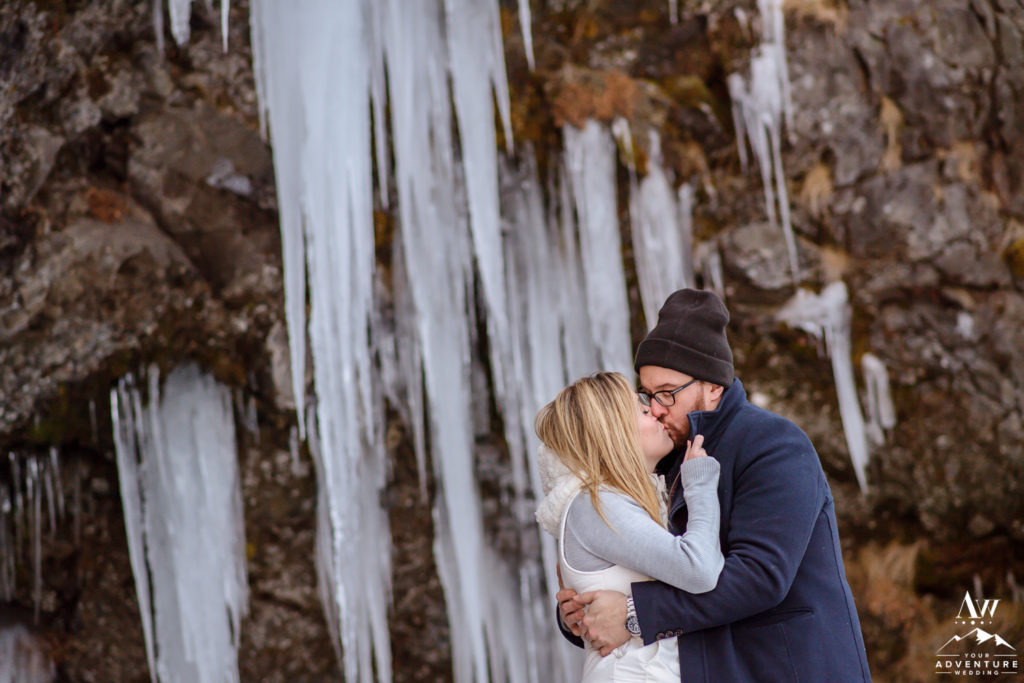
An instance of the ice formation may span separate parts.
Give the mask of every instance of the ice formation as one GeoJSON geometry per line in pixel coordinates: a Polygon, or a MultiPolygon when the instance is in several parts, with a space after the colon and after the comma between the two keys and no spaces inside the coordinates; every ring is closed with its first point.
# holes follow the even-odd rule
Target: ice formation
{"type": "Polygon", "coordinates": [[[42,538],[44,533],[56,535],[57,523],[64,517],[65,503],[58,452],[52,447],[48,454],[19,455],[13,452],[8,453],[9,484],[0,485],[0,600],[10,601],[14,599],[19,558],[31,566],[33,600],[36,621],[39,617],[42,588],[42,538]]]}
{"type": "MultiPolygon", "coordinates": [[[[166,7],[169,15],[171,32],[177,44],[181,46],[188,42],[190,35],[191,6],[194,0],[166,0],[166,7]]],[[[154,27],[157,38],[159,51],[163,51],[163,20],[164,0],[153,0],[153,13],[154,27]]],[[[227,51],[228,29],[228,22],[230,6],[229,0],[220,0],[220,18],[223,50],[227,51]]],[[[205,0],[207,9],[212,10],[213,0],[205,0]]]]}
{"type": "Polygon", "coordinates": [[[19,623],[0,626],[0,683],[50,683],[56,678],[56,670],[50,653],[43,642],[31,634],[25,626],[19,623]]]}
{"type": "Polygon", "coordinates": [[[568,124],[564,126],[565,163],[574,207],[578,218],[578,230],[583,280],[592,338],[598,341],[598,364],[602,369],[620,371],[631,377],[631,358],[629,313],[621,253],[621,241],[616,200],[617,195],[615,175],[616,151],[615,144],[608,130],[594,120],[588,120],[582,130],[568,124]]]}
{"type": "Polygon", "coordinates": [[[379,502],[387,470],[382,426],[382,394],[377,384],[370,343],[370,321],[374,303],[374,272],[373,191],[370,96],[380,28],[370,10],[377,4],[320,0],[296,6],[265,0],[253,2],[251,20],[258,91],[273,145],[285,271],[285,303],[290,346],[292,378],[302,437],[309,436],[318,471],[319,505],[327,523],[320,526],[318,567],[328,601],[324,606],[332,632],[339,637],[346,680],[390,679],[391,656],[385,615],[390,596],[390,535],[387,517],[379,502]],[[305,399],[306,347],[312,360],[314,399],[307,407],[305,399]]]}
{"type": "MultiPolygon", "coordinates": [[[[252,6],[253,48],[262,125],[273,141],[281,224],[293,390],[298,400],[299,438],[307,439],[318,471],[318,569],[323,597],[348,680],[390,679],[386,622],[389,533],[377,498],[386,462],[379,420],[383,393],[411,425],[425,498],[428,432],[437,492],[434,511],[435,553],[448,608],[456,680],[549,680],[555,670],[569,678],[573,669],[553,629],[550,597],[556,585],[552,547],[543,547],[544,562],[512,567],[499,557],[486,539],[474,470],[474,432],[480,393],[492,381],[512,461],[514,509],[535,546],[538,533],[529,516],[535,487],[533,416],[566,382],[605,367],[630,373],[629,319],[615,188],[615,147],[608,130],[596,122],[564,131],[566,155],[553,169],[547,208],[532,164],[511,174],[521,183],[501,223],[495,126],[496,112],[510,150],[509,104],[496,1],[488,0],[309,2],[297,8],[259,0],[252,6]],[[392,247],[391,320],[384,320],[376,305],[388,296],[374,273],[373,158],[381,207],[394,186],[398,229],[392,247]],[[305,403],[306,347],[312,360],[313,390],[309,407],[305,403]]],[[[528,2],[522,1],[519,14],[528,46],[528,2]]],[[[656,197],[679,210],[670,189],[656,197]]],[[[680,247],[678,272],[686,267],[685,246],[680,247]]]]}
{"type": "Polygon", "coordinates": [[[749,79],[737,73],[727,76],[727,84],[732,102],[733,117],[741,166],[746,170],[747,160],[745,147],[748,142],[760,171],[769,221],[774,225],[781,223],[794,283],[801,281],[797,256],[795,237],[792,229],[786,180],[782,162],[782,129],[784,122],[788,130],[792,130],[792,107],[785,47],[784,20],[782,10],[782,0],[758,0],[762,26],[761,43],[754,49],[751,59],[749,79]]]}
{"type": "Polygon", "coordinates": [[[239,681],[237,657],[241,620],[247,611],[248,593],[241,494],[230,391],[190,363],[170,372],[162,386],[155,366],[146,373],[146,397],[130,375],[122,379],[111,393],[111,410],[129,557],[135,579],[151,680],[166,683],[239,681]]]}
{"type": "MultiPolygon", "coordinates": [[[[537,412],[568,382],[601,369],[596,340],[591,336],[588,309],[582,305],[584,287],[576,223],[565,170],[551,174],[559,180],[548,189],[549,203],[546,207],[532,150],[527,148],[519,165],[505,163],[503,172],[504,198],[506,271],[509,284],[513,358],[520,377],[519,407],[532,493],[542,491],[536,459],[539,441],[532,427],[537,412]]],[[[530,599],[524,599],[521,618],[529,632],[537,635],[526,643],[536,672],[553,672],[537,677],[531,672],[530,680],[572,680],[579,672],[579,653],[555,633],[551,611],[558,585],[555,569],[557,560],[553,538],[541,533],[533,522],[533,497],[527,494],[515,507],[525,530],[527,548],[540,542],[542,562],[522,565],[520,582],[530,599]]]]}
{"type": "Polygon", "coordinates": [[[843,282],[838,281],[829,285],[817,295],[805,289],[799,289],[792,299],[778,312],[778,318],[793,327],[803,329],[825,343],[832,365],[841,418],[856,477],[862,490],[867,491],[866,467],[868,460],[866,428],[858,399],[851,358],[850,321],[851,314],[846,287],[843,282]]]}
{"type": "Polygon", "coordinates": [[[518,4],[520,25],[524,43],[524,49],[529,68],[533,70],[535,66],[532,36],[531,15],[529,0],[519,0],[518,4]]]}
{"type": "Polygon", "coordinates": [[[681,186],[676,196],[660,163],[660,139],[652,132],[647,174],[631,194],[632,239],[641,299],[648,329],[656,325],[658,311],[669,294],[681,287],[694,287],[692,259],[692,189],[687,185],[681,186]]]}
{"type": "Polygon", "coordinates": [[[886,433],[896,425],[895,407],[891,396],[887,369],[883,361],[871,353],[865,353],[861,360],[861,368],[865,383],[867,422],[867,436],[873,445],[880,446],[884,444],[886,433]]]}

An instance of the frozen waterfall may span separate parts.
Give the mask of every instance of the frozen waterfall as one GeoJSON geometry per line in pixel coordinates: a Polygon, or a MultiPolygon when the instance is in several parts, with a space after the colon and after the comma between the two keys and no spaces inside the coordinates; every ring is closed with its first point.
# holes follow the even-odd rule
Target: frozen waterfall
{"type": "Polygon", "coordinates": [[[146,391],[141,390],[130,375],[122,379],[111,393],[111,411],[126,532],[152,680],[164,683],[216,683],[239,680],[237,657],[241,620],[247,611],[248,594],[243,516],[231,396],[229,390],[191,364],[178,367],[162,383],[155,366],[146,373],[146,391]]]}

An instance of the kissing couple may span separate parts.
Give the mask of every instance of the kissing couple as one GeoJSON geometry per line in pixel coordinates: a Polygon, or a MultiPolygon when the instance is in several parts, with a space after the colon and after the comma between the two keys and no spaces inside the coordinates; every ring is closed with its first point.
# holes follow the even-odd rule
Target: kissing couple
{"type": "Polygon", "coordinates": [[[832,495],[813,444],[795,423],[749,403],[742,382],[734,376],[733,355],[725,333],[730,316],[723,302],[711,291],[682,289],[667,297],[655,326],[638,345],[634,362],[638,387],[620,373],[602,372],[573,382],[539,412],[534,426],[542,443],[539,464],[545,495],[536,511],[539,525],[558,539],[559,577],[563,585],[557,596],[559,626],[565,637],[585,651],[581,682],[834,682],[871,681],[855,602],[845,577],[832,495]]]}

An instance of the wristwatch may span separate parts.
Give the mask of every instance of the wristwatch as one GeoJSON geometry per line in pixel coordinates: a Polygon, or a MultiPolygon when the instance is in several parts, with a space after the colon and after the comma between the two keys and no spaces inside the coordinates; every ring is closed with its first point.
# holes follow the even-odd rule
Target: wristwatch
{"type": "Polygon", "coordinates": [[[625,626],[628,632],[633,636],[637,637],[641,636],[641,631],[632,596],[627,598],[627,612],[625,626]]]}

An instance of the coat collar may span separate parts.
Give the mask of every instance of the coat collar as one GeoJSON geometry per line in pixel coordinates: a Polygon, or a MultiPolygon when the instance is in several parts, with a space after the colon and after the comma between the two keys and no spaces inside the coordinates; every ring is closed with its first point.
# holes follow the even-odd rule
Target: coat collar
{"type": "Polygon", "coordinates": [[[745,390],[740,380],[736,378],[730,387],[725,390],[716,409],[709,411],[693,411],[688,414],[691,435],[703,434],[704,438],[704,446],[710,455],[714,455],[714,448],[718,441],[724,434],[734,416],[747,401],[745,390]]]}

